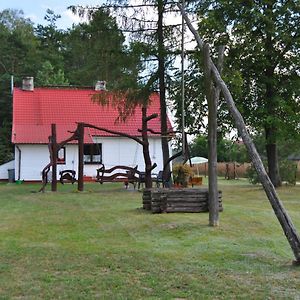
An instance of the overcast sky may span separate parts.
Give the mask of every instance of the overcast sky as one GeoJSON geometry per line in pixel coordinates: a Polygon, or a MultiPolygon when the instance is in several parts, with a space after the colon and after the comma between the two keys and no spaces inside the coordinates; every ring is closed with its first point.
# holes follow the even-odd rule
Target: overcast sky
{"type": "Polygon", "coordinates": [[[45,24],[44,17],[48,8],[52,9],[56,14],[61,14],[61,19],[57,22],[57,26],[62,29],[70,28],[74,22],[78,24],[79,18],[73,15],[71,11],[67,10],[67,7],[71,5],[88,5],[93,6],[101,4],[103,2],[100,0],[0,0],[0,9],[1,11],[7,8],[18,9],[23,10],[25,17],[30,18],[35,24],[45,24]]]}

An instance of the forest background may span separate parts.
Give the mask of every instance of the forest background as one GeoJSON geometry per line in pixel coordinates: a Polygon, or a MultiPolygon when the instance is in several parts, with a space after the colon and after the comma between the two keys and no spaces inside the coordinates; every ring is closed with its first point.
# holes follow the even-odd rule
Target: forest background
{"type": "MultiPolygon", "coordinates": [[[[163,64],[164,91],[167,106],[174,116],[175,126],[182,131],[181,88],[181,74],[179,65],[181,41],[177,38],[181,33],[181,24],[168,24],[166,15],[172,13],[178,17],[178,12],[174,4],[160,0],[143,2],[143,7],[129,7],[127,2],[113,2],[100,9],[69,8],[70,13],[77,17],[83,17],[82,21],[66,29],[59,28],[57,24],[61,19],[60,15],[49,9],[45,13],[45,23],[35,24],[19,10],[5,9],[0,12],[0,164],[13,159],[13,148],[10,142],[11,138],[12,108],[11,75],[15,85],[20,87],[22,78],[26,76],[34,76],[36,86],[92,86],[98,79],[107,81],[109,90],[135,89],[146,88],[161,91],[162,80],[156,70],[163,64]],[[162,20],[162,33],[158,30],[162,20]],[[163,36],[163,45],[159,44],[163,36]]],[[[300,151],[300,113],[299,102],[300,86],[299,55],[300,33],[299,1],[243,1],[235,1],[233,6],[227,1],[202,1],[188,1],[188,11],[203,38],[212,45],[212,53],[215,57],[217,45],[226,45],[224,76],[248,125],[260,154],[266,159],[269,168],[276,174],[279,162],[288,159],[297,159],[300,151]]],[[[197,48],[189,48],[185,55],[186,66],[185,73],[186,86],[185,121],[186,131],[192,132],[194,138],[191,143],[191,156],[207,156],[206,120],[207,114],[207,106],[203,89],[202,57],[197,48]]],[[[218,161],[250,161],[244,147],[238,137],[238,133],[232,137],[233,122],[221,99],[219,106],[218,139],[218,161]]],[[[280,186],[280,177],[273,176],[272,182],[280,186]]],[[[175,151],[180,147],[180,141],[174,145],[175,151]]]]}

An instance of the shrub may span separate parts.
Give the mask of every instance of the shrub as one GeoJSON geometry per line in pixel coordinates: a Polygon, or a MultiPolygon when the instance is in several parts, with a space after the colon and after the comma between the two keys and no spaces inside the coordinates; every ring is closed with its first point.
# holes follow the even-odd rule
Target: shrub
{"type": "Polygon", "coordinates": [[[286,160],[282,160],[279,165],[281,178],[282,180],[290,184],[296,184],[296,180],[297,164],[292,161],[286,160]]]}
{"type": "Polygon", "coordinates": [[[193,173],[192,169],[189,165],[185,164],[178,164],[174,166],[172,172],[173,170],[173,177],[174,183],[180,184],[184,187],[187,187],[189,179],[189,177],[193,175],[193,173]]]}
{"type": "Polygon", "coordinates": [[[248,179],[251,184],[256,184],[260,182],[259,178],[258,177],[257,173],[253,165],[252,164],[247,168],[246,173],[246,175],[248,179]]]}
{"type": "MultiPolygon", "coordinates": [[[[279,170],[281,178],[281,180],[286,182],[290,184],[295,184],[296,182],[296,178],[297,166],[294,162],[286,160],[284,160],[279,162],[279,170]]],[[[247,170],[246,172],[249,182],[253,184],[256,184],[260,182],[257,174],[255,169],[254,168],[252,164],[247,170]]],[[[266,168],[266,164],[264,161],[264,165],[266,168]]]]}

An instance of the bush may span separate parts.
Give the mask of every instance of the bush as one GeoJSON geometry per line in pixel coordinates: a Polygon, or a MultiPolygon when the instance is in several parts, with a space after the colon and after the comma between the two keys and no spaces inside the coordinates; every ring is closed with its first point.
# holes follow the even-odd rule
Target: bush
{"type": "Polygon", "coordinates": [[[187,187],[189,179],[189,177],[193,175],[193,173],[192,169],[189,165],[185,164],[178,164],[174,166],[172,172],[173,170],[173,177],[174,183],[180,184],[184,187],[187,187]]]}
{"type": "Polygon", "coordinates": [[[5,145],[0,144],[0,165],[5,163],[9,161],[14,159],[14,156],[12,152],[11,154],[11,149],[5,145]]]}
{"type": "Polygon", "coordinates": [[[290,184],[296,184],[296,179],[297,165],[293,161],[283,160],[285,161],[281,161],[279,165],[281,178],[282,180],[290,184]]]}
{"type": "Polygon", "coordinates": [[[246,175],[248,179],[251,184],[256,184],[260,182],[259,178],[258,177],[257,173],[253,165],[252,164],[247,168],[246,173],[246,175]]]}
{"type": "MultiPolygon", "coordinates": [[[[279,170],[281,178],[281,180],[290,184],[295,184],[296,182],[296,178],[297,166],[294,162],[286,160],[284,160],[279,162],[279,170]]],[[[246,174],[250,183],[255,184],[260,183],[258,176],[255,169],[254,168],[252,164],[248,169],[247,168],[246,174]]],[[[264,165],[266,168],[266,164],[264,161],[264,165]]]]}

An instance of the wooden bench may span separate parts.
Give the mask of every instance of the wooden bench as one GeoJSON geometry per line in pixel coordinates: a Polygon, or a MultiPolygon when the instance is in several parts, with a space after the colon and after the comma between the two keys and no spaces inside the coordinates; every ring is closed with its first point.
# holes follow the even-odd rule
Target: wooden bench
{"type": "Polygon", "coordinates": [[[72,170],[63,170],[59,172],[60,178],[59,180],[61,183],[62,184],[69,182],[73,184],[74,184],[75,181],[76,183],[76,171],[72,170]]]}
{"type": "Polygon", "coordinates": [[[140,172],[137,170],[137,166],[134,168],[126,166],[122,166],[122,165],[115,166],[109,169],[105,169],[105,165],[104,167],[103,163],[101,167],[97,169],[96,181],[102,184],[105,182],[123,182],[127,189],[129,184],[129,183],[133,184],[135,190],[136,185],[139,181],[139,177],[137,176],[140,172]]]}

